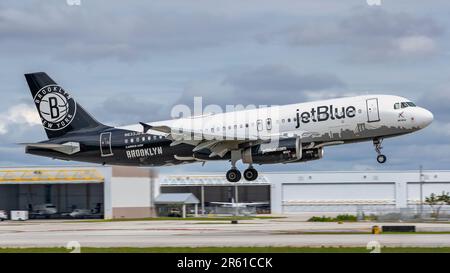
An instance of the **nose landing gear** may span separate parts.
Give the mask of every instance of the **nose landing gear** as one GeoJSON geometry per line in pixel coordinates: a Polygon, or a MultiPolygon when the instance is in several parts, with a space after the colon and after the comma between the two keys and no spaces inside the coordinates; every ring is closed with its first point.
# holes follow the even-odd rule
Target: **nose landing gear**
{"type": "Polygon", "coordinates": [[[377,162],[381,164],[385,163],[387,161],[387,157],[381,153],[382,145],[382,143],[383,139],[381,139],[375,138],[377,139],[373,139],[373,143],[375,147],[375,151],[376,151],[378,155],[377,158],[377,162]]]}

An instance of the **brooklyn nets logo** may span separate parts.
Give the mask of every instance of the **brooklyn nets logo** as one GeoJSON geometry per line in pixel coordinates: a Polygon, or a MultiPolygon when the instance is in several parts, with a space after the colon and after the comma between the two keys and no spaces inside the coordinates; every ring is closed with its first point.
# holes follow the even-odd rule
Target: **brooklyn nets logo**
{"type": "Polygon", "coordinates": [[[45,128],[49,130],[59,130],[64,128],[68,126],[72,121],[76,113],[76,104],[73,98],[61,87],[57,85],[49,85],[40,89],[34,97],[34,101],[39,112],[41,117],[42,123],[45,128]]]}

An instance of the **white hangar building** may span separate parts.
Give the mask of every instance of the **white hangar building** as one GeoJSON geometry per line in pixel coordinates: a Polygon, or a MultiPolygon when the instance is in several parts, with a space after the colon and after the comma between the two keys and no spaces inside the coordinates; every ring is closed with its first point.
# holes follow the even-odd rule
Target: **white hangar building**
{"type": "Polygon", "coordinates": [[[183,205],[193,207],[186,210],[189,215],[195,209],[201,215],[212,202],[268,202],[268,206],[260,213],[282,214],[308,212],[355,212],[359,209],[368,210],[382,210],[398,208],[416,207],[419,202],[421,184],[424,196],[428,196],[432,193],[450,192],[450,171],[423,171],[422,179],[418,171],[360,172],[271,172],[261,173],[258,179],[252,182],[242,181],[235,184],[227,182],[223,173],[206,173],[175,175],[160,175],[148,168],[116,167],[40,167],[0,168],[0,210],[23,210],[34,211],[40,204],[53,204],[57,209],[60,216],[66,215],[76,209],[93,210],[98,217],[109,219],[114,218],[141,218],[158,216],[162,210],[172,213],[172,205],[183,205]],[[176,193],[191,193],[190,201],[183,204],[178,199],[163,205],[160,200],[172,200],[176,193]],[[164,198],[159,198],[162,194],[166,194],[164,198]],[[191,202],[197,199],[199,203],[191,202]]]}
{"type": "MultiPolygon", "coordinates": [[[[391,171],[387,172],[373,171],[366,172],[273,172],[261,173],[256,181],[250,182],[242,181],[237,183],[238,189],[238,202],[252,202],[269,201],[271,213],[278,214],[321,211],[328,212],[355,212],[359,209],[376,211],[381,210],[411,207],[416,207],[420,202],[420,189],[422,184],[423,197],[428,196],[432,193],[450,192],[450,171],[423,171],[421,179],[420,171],[391,171]]],[[[234,185],[226,181],[222,174],[193,174],[191,175],[181,175],[161,176],[159,180],[161,192],[191,192],[200,200],[207,202],[216,201],[229,202],[231,198],[235,198],[234,185]]]]}

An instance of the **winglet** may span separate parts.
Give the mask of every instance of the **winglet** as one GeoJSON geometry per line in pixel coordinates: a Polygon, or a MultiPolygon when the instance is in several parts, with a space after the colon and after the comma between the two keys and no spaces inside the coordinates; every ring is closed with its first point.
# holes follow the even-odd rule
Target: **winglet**
{"type": "Polygon", "coordinates": [[[142,122],[138,122],[143,126],[143,133],[148,133],[146,132],[152,128],[152,126],[150,125],[142,122]]]}
{"type": "Polygon", "coordinates": [[[171,132],[171,128],[167,126],[162,125],[160,126],[155,126],[141,122],[139,122],[143,127],[143,132],[146,133],[149,129],[164,133],[170,134],[171,132]]]}

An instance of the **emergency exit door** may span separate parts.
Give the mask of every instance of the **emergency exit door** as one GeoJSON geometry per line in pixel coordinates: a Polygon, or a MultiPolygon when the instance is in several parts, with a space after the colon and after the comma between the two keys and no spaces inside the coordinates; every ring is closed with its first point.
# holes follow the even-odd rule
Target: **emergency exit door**
{"type": "Polygon", "coordinates": [[[367,110],[368,122],[376,122],[380,121],[379,111],[378,100],[377,98],[373,98],[371,99],[367,99],[366,102],[367,110]]]}
{"type": "Polygon", "coordinates": [[[102,133],[100,136],[100,145],[101,155],[102,157],[111,156],[113,155],[112,151],[111,142],[111,132],[106,132],[108,133],[102,133]]]}

